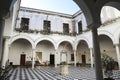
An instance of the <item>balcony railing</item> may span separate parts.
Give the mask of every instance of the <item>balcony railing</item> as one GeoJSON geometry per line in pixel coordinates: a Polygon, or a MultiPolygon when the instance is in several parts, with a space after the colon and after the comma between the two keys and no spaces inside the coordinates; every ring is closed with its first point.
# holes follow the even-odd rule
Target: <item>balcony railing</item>
{"type": "Polygon", "coordinates": [[[53,31],[41,30],[30,30],[32,29],[25,30],[22,28],[15,28],[15,32],[16,31],[20,33],[39,33],[45,35],[57,34],[62,35],[75,36],[78,34],[76,32],[72,33],[66,33],[68,34],[61,32],[57,31],[53,31]]]}

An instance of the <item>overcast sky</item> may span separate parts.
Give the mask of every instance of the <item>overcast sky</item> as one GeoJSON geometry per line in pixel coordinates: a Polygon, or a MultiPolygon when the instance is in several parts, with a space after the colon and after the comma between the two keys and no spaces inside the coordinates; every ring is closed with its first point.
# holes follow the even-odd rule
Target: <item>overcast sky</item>
{"type": "Polygon", "coordinates": [[[74,14],[75,13],[80,9],[77,5],[73,0],[21,0],[21,6],[33,8],[45,10],[57,12],[69,14],[74,14]]]}

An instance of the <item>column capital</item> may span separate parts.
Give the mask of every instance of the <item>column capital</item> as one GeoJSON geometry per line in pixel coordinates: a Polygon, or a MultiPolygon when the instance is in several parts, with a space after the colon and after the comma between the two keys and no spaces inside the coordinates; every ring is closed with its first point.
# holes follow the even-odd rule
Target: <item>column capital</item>
{"type": "Polygon", "coordinates": [[[32,48],[32,50],[37,50],[34,48],[32,48]]]}
{"type": "Polygon", "coordinates": [[[118,46],[119,44],[120,43],[116,43],[115,45],[114,43],[114,46],[118,46]]]}
{"type": "Polygon", "coordinates": [[[58,49],[55,49],[56,52],[58,49]]]}
{"type": "Polygon", "coordinates": [[[73,51],[75,52],[78,51],[74,49],[73,51]]]}
{"type": "Polygon", "coordinates": [[[93,47],[88,48],[91,49],[93,49],[93,47]]]}

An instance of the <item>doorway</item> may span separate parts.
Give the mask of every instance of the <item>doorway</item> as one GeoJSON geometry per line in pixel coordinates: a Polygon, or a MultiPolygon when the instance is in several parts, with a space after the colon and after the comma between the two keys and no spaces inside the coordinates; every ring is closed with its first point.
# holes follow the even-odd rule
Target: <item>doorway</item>
{"type": "Polygon", "coordinates": [[[50,54],[50,65],[54,65],[54,61],[55,57],[54,54],[50,54]]]}
{"type": "Polygon", "coordinates": [[[82,57],[82,64],[86,64],[86,56],[84,55],[80,56],[82,57]]]}
{"type": "Polygon", "coordinates": [[[25,54],[21,54],[20,59],[20,65],[25,65],[25,61],[26,55],[25,54]]]}
{"type": "Polygon", "coordinates": [[[41,63],[42,63],[42,52],[36,52],[36,57],[38,62],[41,63]]]}

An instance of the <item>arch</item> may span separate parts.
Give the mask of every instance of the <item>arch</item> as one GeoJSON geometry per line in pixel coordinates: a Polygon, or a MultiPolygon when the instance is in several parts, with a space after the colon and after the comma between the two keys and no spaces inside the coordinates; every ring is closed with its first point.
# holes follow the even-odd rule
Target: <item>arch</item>
{"type": "Polygon", "coordinates": [[[112,41],[114,45],[115,43],[115,39],[113,34],[107,31],[103,30],[99,30],[98,33],[99,37],[101,35],[105,35],[108,36],[112,41]]]}
{"type": "Polygon", "coordinates": [[[120,1],[118,0],[106,0],[106,2],[104,1],[105,2],[103,6],[111,6],[117,8],[119,11],[120,9],[120,1]]]}
{"type": "Polygon", "coordinates": [[[101,25],[100,16],[99,18],[101,9],[102,8],[98,7],[99,6],[98,1],[100,0],[90,0],[92,1],[86,0],[73,0],[76,2],[83,12],[86,18],[86,20],[88,27],[87,25],[88,28],[99,27],[101,25]],[[98,4],[98,5],[97,6],[97,4],[98,4]],[[93,7],[93,5],[94,5],[94,6],[93,7]]]}
{"type": "Polygon", "coordinates": [[[24,35],[15,35],[17,36],[13,36],[9,41],[10,42],[9,45],[10,45],[15,41],[19,39],[24,39],[29,41],[32,46],[33,50],[35,48],[34,43],[34,41],[32,40],[33,39],[28,36],[24,35]]]}
{"type": "Polygon", "coordinates": [[[39,38],[35,41],[35,49],[37,45],[37,44],[42,41],[45,40],[50,41],[53,45],[56,50],[56,43],[52,38],[46,37],[41,37],[39,38]]]}
{"type": "Polygon", "coordinates": [[[59,45],[63,42],[65,41],[71,44],[71,45],[74,50],[73,42],[74,44],[74,41],[70,39],[63,39],[59,41],[58,41],[56,50],[57,48],[58,50],[59,45]]]}
{"type": "Polygon", "coordinates": [[[90,43],[89,39],[85,38],[87,37],[82,36],[76,40],[75,43],[74,49],[77,50],[77,47],[80,41],[82,41],[82,40],[86,42],[89,48],[93,47],[92,46],[92,42],[90,43]]]}
{"type": "Polygon", "coordinates": [[[103,6],[111,6],[117,8],[119,11],[120,9],[120,0],[90,0],[92,1],[86,0],[73,0],[76,2],[83,12],[86,18],[88,26],[88,28],[91,28],[100,27],[101,23],[100,16],[101,10],[103,6]]]}
{"type": "Polygon", "coordinates": [[[120,28],[117,28],[115,34],[114,32],[115,40],[116,40],[114,44],[119,44],[120,34],[120,28]]]}

